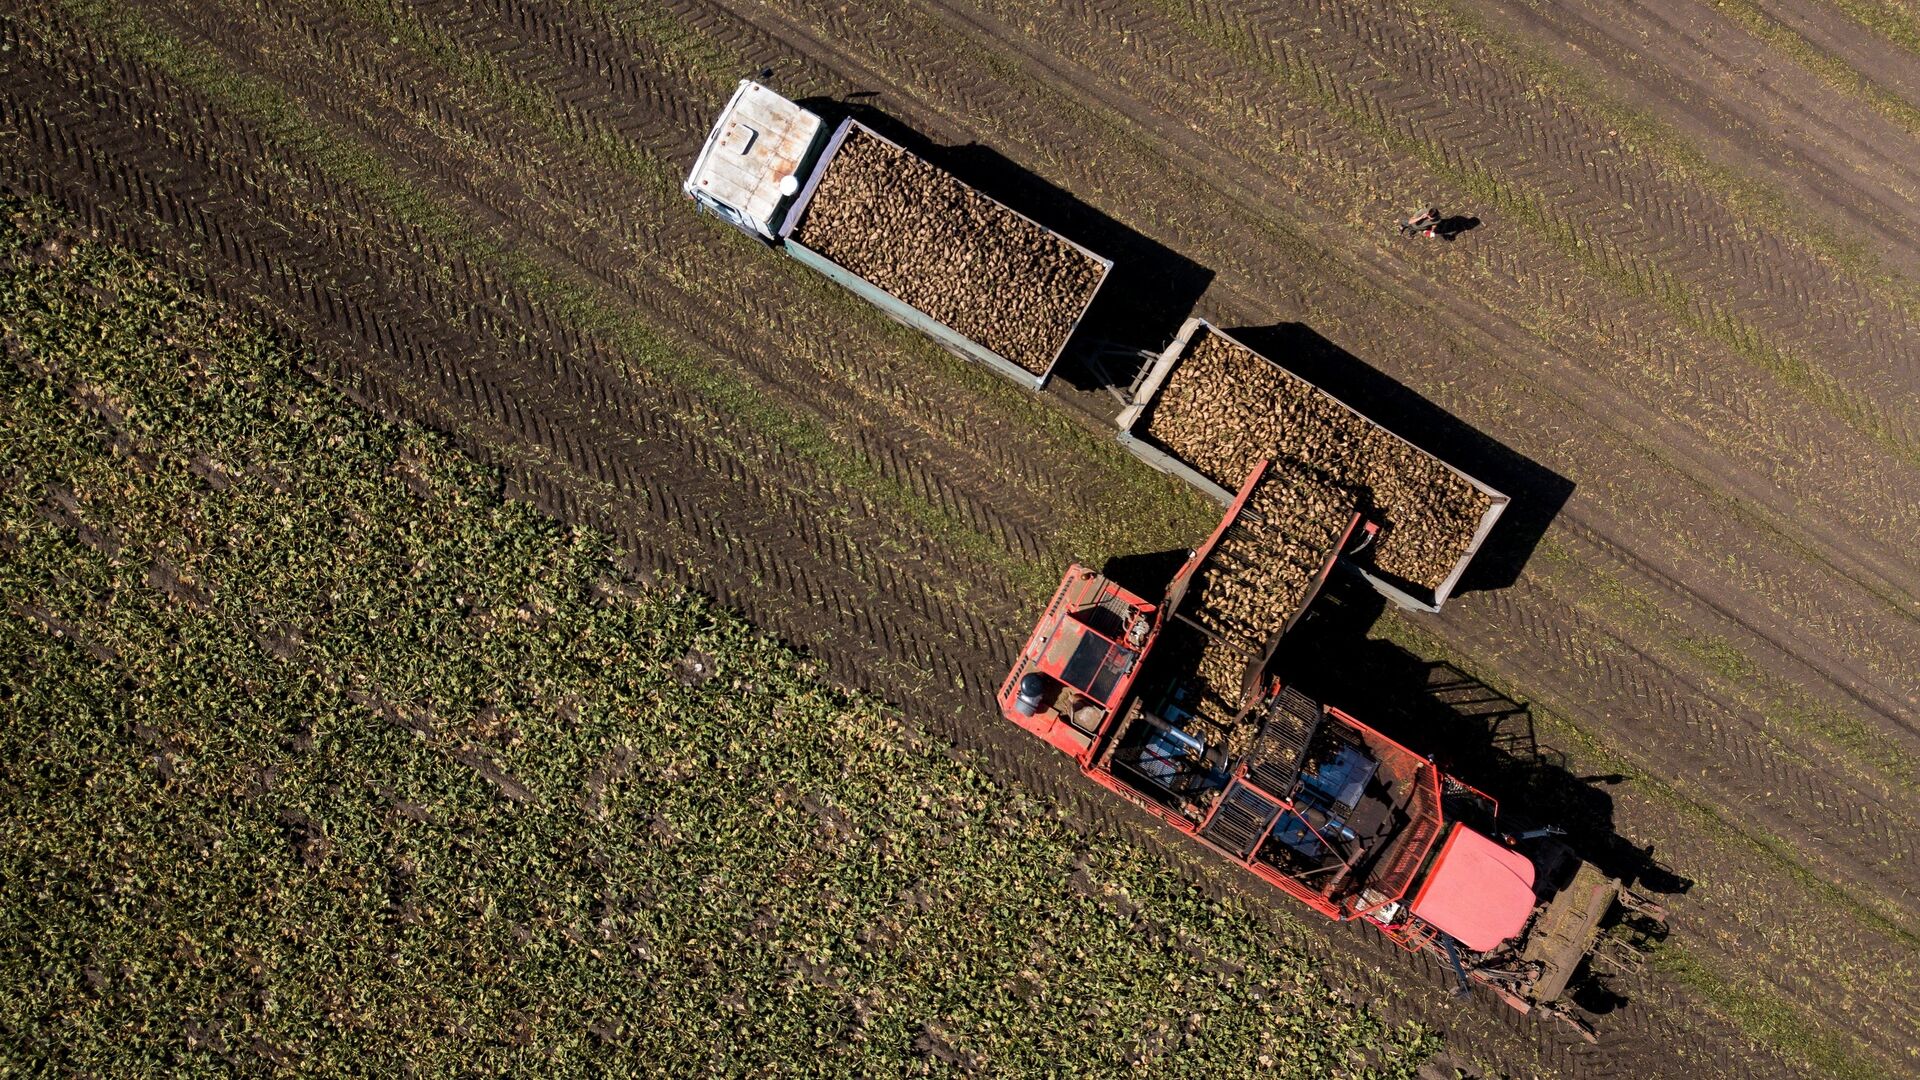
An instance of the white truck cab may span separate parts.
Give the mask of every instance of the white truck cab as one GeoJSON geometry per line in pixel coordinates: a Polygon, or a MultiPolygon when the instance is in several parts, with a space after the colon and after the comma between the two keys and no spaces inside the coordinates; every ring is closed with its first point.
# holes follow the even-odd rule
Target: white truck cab
{"type": "Polygon", "coordinates": [[[752,80],[743,80],[716,122],[682,189],[701,207],[742,230],[770,242],[778,242],[787,216],[815,164],[825,135],[823,119],[752,80]]]}

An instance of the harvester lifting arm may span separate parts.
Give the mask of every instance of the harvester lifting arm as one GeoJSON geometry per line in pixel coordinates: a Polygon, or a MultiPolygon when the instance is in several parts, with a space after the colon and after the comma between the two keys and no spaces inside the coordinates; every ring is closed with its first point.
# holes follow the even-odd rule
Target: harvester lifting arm
{"type": "Polygon", "coordinates": [[[1455,996],[1466,997],[1471,995],[1471,986],[1466,968],[1460,956],[1455,940],[1448,934],[1442,932],[1437,934],[1437,938],[1458,981],[1455,996]]]}
{"type": "Polygon", "coordinates": [[[1499,838],[1505,840],[1510,846],[1529,840],[1561,836],[1565,835],[1565,829],[1554,826],[1548,826],[1515,833],[1499,834],[1499,838]]]}

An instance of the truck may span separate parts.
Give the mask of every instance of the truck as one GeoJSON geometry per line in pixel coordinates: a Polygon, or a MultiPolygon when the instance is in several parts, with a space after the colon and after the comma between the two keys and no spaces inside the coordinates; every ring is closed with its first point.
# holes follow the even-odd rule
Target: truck
{"type": "Polygon", "coordinates": [[[1088,778],[1329,920],[1366,922],[1404,950],[1432,952],[1455,973],[1462,991],[1479,984],[1521,1012],[1538,1011],[1565,1019],[1590,1040],[1595,1030],[1566,998],[1569,986],[1591,963],[1630,961],[1634,946],[1664,932],[1664,911],[1576,855],[1553,829],[1509,829],[1496,801],[1373,727],[1268,675],[1271,660],[1344,554],[1376,541],[1378,528],[1359,511],[1360,493],[1321,472],[1261,459],[1239,484],[1213,533],[1188,556],[1157,604],[1088,567],[1070,566],[996,695],[1004,718],[1072,758],[1088,778]]]}
{"type": "Polygon", "coordinates": [[[953,352],[1036,389],[1045,387],[1114,263],[1002,204],[850,116],[830,128],[821,116],[751,80],[743,80],[726,103],[682,187],[699,208],[803,263],[953,352]]]}

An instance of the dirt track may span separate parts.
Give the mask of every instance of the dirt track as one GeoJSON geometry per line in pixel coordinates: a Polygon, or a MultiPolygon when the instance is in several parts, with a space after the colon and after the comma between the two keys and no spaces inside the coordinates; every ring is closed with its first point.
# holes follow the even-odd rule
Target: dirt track
{"type": "Polygon", "coordinates": [[[1253,17],[1179,4],[880,3],[856,21],[837,3],[686,0],[661,7],[426,4],[412,14],[210,4],[138,12],[144,35],[102,12],[32,12],[5,26],[0,173],[152,246],[313,343],[336,379],[376,406],[452,430],[553,512],[609,529],[655,570],[712,592],[1111,829],[1140,826],[992,722],[985,700],[1028,625],[1048,567],[1195,541],[1208,508],[1124,458],[1105,438],[1106,396],[1064,387],[1043,400],[949,359],[782,259],[691,215],[673,187],[734,77],[769,61],[792,95],[852,93],[939,144],[981,143],[1037,175],[961,150],[948,161],[1029,215],[1120,261],[1112,287],[1165,298],[1169,311],[1108,312],[1109,338],[1171,331],[1200,281],[1203,315],[1267,352],[1303,347],[1340,396],[1372,401],[1406,433],[1516,498],[1508,522],[1443,616],[1416,624],[1493,681],[1566,717],[1573,774],[1622,773],[1605,825],[1698,885],[1672,900],[1689,962],[1635,977],[1597,1048],[1485,1005],[1450,1005],[1442,982],[1357,934],[1287,929],[1331,956],[1362,956],[1355,980],[1446,1029],[1464,1067],[1577,1075],[1818,1074],[1839,1060],[1898,1070],[1920,1029],[1902,993],[1916,975],[1920,608],[1920,344],[1912,254],[1913,54],[1829,12],[1796,31],[1861,72],[1869,89],[1848,93],[1798,66],[1786,43],[1702,6],[1662,33],[1648,5],[1613,23],[1580,6],[1508,20],[1491,2],[1424,14],[1391,3],[1333,3],[1253,17]],[[1619,95],[1659,116],[1651,129],[1541,79],[1572,68],[1606,88],[1609,58],[1631,48],[1637,79],[1619,95]],[[1482,220],[1452,246],[1395,241],[1393,216],[1428,201],[1482,220]],[[1753,1042],[1753,1001],[1792,1020],[1753,1042]],[[1467,17],[1500,26],[1500,45],[1462,40],[1467,17]],[[1778,80],[1713,75],[1761,58],[1778,80]]]}

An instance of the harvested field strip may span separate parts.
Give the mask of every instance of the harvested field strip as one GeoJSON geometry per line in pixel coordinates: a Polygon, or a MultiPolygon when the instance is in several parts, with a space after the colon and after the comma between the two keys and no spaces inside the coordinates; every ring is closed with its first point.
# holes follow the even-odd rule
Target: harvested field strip
{"type": "Polygon", "coordinates": [[[877,703],[828,689],[816,666],[695,596],[633,586],[606,562],[606,540],[541,519],[434,435],[376,421],[298,373],[299,357],[150,268],[12,203],[0,311],[12,347],[0,376],[5,611],[0,618],[10,778],[0,842],[0,1011],[8,1065],[107,1073],[223,1069],[332,1074],[379,1070],[400,1057],[427,1071],[486,1069],[588,1075],[893,1073],[926,1063],[1003,1072],[1197,1065],[1210,1071],[1410,1076],[1437,1042],[1419,1029],[1388,1026],[1330,989],[1240,902],[1212,902],[1142,864],[1132,847],[1068,832],[1049,804],[986,779],[972,759],[917,740],[877,703]]]}
{"type": "Polygon", "coordinates": [[[1788,239],[1841,276],[1867,286],[1912,315],[1920,315],[1920,280],[1898,274],[1868,250],[1869,239],[1847,226],[1816,219],[1777,185],[1708,158],[1675,125],[1647,110],[1615,98],[1605,86],[1587,72],[1540,52],[1507,27],[1495,24],[1463,5],[1463,0],[1452,0],[1456,7],[1427,12],[1432,25],[1460,38],[1471,40],[1502,67],[1509,68],[1561,108],[1578,107],[1619,135],[1629,150],[1646,155],[1659,171],[1713,194],[1741,226],[1733,234],[1748,242],[1766,237],[1788,239]]]}
{"type": "Polygon", "coordinates": [[[1594,614],[1598,621],[1635,626],[1649,638],[1670,640],[1674,649],[1699,655],[1716,676],[1714,693],[1763,714],[1786,733],[1812,734],[1831,749],[1819,759],[1853,774],[1856,780],[1878,788],[1877,806],[1896,801],[1894,789],[1913,789],[1920,780],[1920,760],[1903,741],[1886,739],[1884,732],[1859,715],[1872,709],[1871,703],[1844,699],[1812,699],[1807,688],[1816,683],[1809,673],[1795,669],[1797,659],[1769,639],[1734,641],[1731,637],[1752,629],[1739,626],[1726,612],[1702,608],[1678,609],[1665,605],[1659,581],[1650,581],[1645,566],[1609,567],[1604,549],[1595,544],[1556,546],[1548,556],[1553,568],[1542,567],[1543,576],[1570,579],[1566,591],[1578,609],[1594,614]]]}
{"type": "MultiPolygon", "coordinates": [[[[1741,539],[1738,531],[1730,529],[1728,537],[1708,539],[1702,529],[1719,529],[1722,523],[1711,517],[1699,519],[1669,519],[1665,514],[1651,527],[1623,534],[1616,528],[1612,533],[1620,540],[1638,541],[1638,550],[1664,552],[1677,544],[1688,559],[1697,561],[1710,551],[1713,559],[1745,561],[1755,551],[1752,540],[1741,539]]],[[[1614,505],[1631,507],[1634,492],[1669,491],[1676,480],[1670,475],[1663,477],[1665,462],[1649,462],[1646,450],[1635,448],[1617,466],[1621,475],[1608,478],[1629,496],[1614,505]],[[1635,478],[1632,486],[1624,482],[1627,477],[1635,478]]],[[[1765,589],[1753,589],[1748,581],[1739,583],[1741,591],[1764,602],[1783,603],[1790,598],[1798,602],[1802,594],[1789,578],[1783,578],[1777,565],[1763,560],[1752,567],[1750,573],[1765,583],[1765,589]]],[[[1891,611],[1892,617],[1874,630],[1850,630],[1843,639],[1847,650],[1878,650],[1892,640],[1912,637],[1912,621],[1891,611]]],[[[1020,113],[1015,103],[998,97],[990,103],[973,101],[966,85],[948,82],[929,89],[927,94],[931,99],[955,98],[976,114],[1012,118],[1020,113]]],[[[1802,633],[1809,625],[1805,611],[1818,611],[1820,620],[1834,617],[1835,609],[1828,601],[1836,589],[1845,590],[1854,587],[1848,584],[1835,584],[1806,591],[1803,611],[1782,608],[1783,625],[1798,627],[1793,633],[1802,633]]],[[[1594,439],[1593,433],[1583,432],[1577,436],[1567,430],[1567,415],[1560,412],[1539,424],[1548,445],[1594,439]]],[[[1497,380],[1492,384],[1478,403],[1494,402],[1510,407],[1526,401],[1500,388],[1497,380]]],[[[1874,507],[1874,515],[1906,505],[1889,491],[1890,503],[1869,497],[1859,505],[1874,507]]],[[[873,44],[874,53],[910,57],[913,53],[894,40],[873,44]]],[[[1886,672],[1880,678],[1906,680],[1899,672],[1895,649],[1884,654],[1893,665],[1876,664],[1876,670],[1886,672]]],[[[833,24],[833,33],[854,37],[872,27],[871,22],[857,25],[833,24]]],[[[1546,647],[1554,651],[1577,648],[1574,642],[1556,636],[1547,639],[1546,647]]],[[[1476,363],[1500,358],[1498,350],[1455,358],[1476,363]]],[[[1732,422],[1715,427],[1729,433],[1752,432],[1753,425],[1732,422]]],[[[1805,808],[1809,821],[1819,818],[1825,811],[1811,803],[1805,808]]],[[[1470,396],[1452,402],[1470,411],[1476,407],[1476,399],[1470,396]]],[[[1440,379],[1459,379],[1464,368],[1452,367],[1440,379]]],[[[1393,352],[1390,340],[1376,337],[1386,356],[1393,352]]],[[[1805,497],[1816,500],[1822,497],[1817,487],[1809,487],[1805,497]]],[[[1623,442],[1623,438],[1607,437],[1592,445],[1623,442]]],[[[1421,312],[1405,312],[1406,320],[1423,320],[1421,312]]],[[[1716,575],[1724,573],[1724,568],[1706,567],[1706,572],[1716,575]]],[[[1822,456],[1809,459],[1839,462],[1843,458],[1822,456]]],[[[1827,572],[1816,563],[1811,566],[1815,573],[1827,572]]],[[[1791,768],[1805,768],[1805,762],[1796,761],[1791,768]]],[[[1600,410],[1618,409],[1617,401],[1600,410]]],[[[1070,112],[1064,102],[1054,101],[1063,110],[1070,112]]],[[[862,73],[862,81],[871,83],[871,76],[862,73]]],[[[1887,476],[1898,475],[1890,465],[1887,476]]],[[[1870,529],[1871,517],[1861,519],[1870,529]]],[[[1135,172],[1136,187],[1142,178],[1135,172]]],[[[1714,488],[1702,484],[1703,492],[1714,488]]],[[[1595,342],[1588,349],[1603,347],[1595,342]]],[[[1796,575],[1809,568],[1796,568],[1796,575]]],[[[1902,693],[1894,701],[1905,700],[1902,693]]],[[[1526,377],[1516,370],[1515,377],[1526,377]]],[[[998,85],[1010,85],[1004,79],[998,85]]]]}
{"type": "MultiPolygon", "coordinates": [[[[1365,19],[1366,13],[1404,11],[1395,3],[1342,2],[1321,5],[1333,12],[1343,33],[1355,39],[1365,54],[1399,70],[1397,80],[1370,79],[1368,89],[1386,105],[1405,107],[1404,85],[1409,83],[1469,103],[1484,122],[1498,123],[1516,136],[1498,143],[1481,138],[1462,144],[1439,134],[1447,125],[1426,122],[1431,106],[1412,110],[1394,126],[1422,140],[1452,148],[1460,159],[1479,159],[1484,172],[1506,177],[1540,172],[1493,151],[1505,143],[1531,147],[1533,155],[1593,174],[1619,201],[1609,203],[1566,196],[1560,183],[1552,184],[1555,205],[1586,245],[1615,249],[1607,258],[1631,261],[1628,245],[1650,249],[1662,265],[1681,268],[1700,287],[1723,293],[1722,302],[1739,318],[1776,322],[1775,331],[1801,333],[1810,314],[1819,328],[1834,333],[1865,334],[1877,353],[1891,343],[1912,342],[1913,321],[1857,283],[1834,276],[1711,199],[1694,198],[1639,150],[1620,144],[1604,123],[1586,114],[1587,103],[1498,69],[1473,42],[1442,39],[1437,47],[1432,35],[1394,31],[1406,21],[1365,19]],[[1750,286],[1774,302],[1759,304],[1756,296],[1727,291],[1727,270],[1752,271],[1750,286]],[[1547,129],[1542,122],[1551,119],[1570,131],[1547,129]],[[1470,82],[1455,73],[1473,71],[1470,82]]],[[[1860,373],[1877,374],[1871,365],[1859,365],[1860,373]]]]}
{"type": "MultiPolygon", "coordinates": [[[[1713,0],[1714,8],[1767,44],[1788,56],[1837,90],[1860,100],[1875,112],[1898,125],[1913,135],[1920,136],[1920,107],[1873,81],[1839,57],[1815,47],[1800,34],[1750,0],[1713,0]]],[[[1902,45],[1913,48],[1914,32],[1909,23],[1902,45]]]]}
{"type": "MultiPolygon", "coordinates": [[[[626,292],[628,302],[658,304],[662,288],[685,289],[694,302],[710,303],[718,311],[758,310],[764,320],[784,333],[777,355],[798,357],[799,337],[824,343],[821,351],[805,354],[814,366],[758,371],[774,391],[803,394],[824,367],[871,404],[868,410],[851,409],[833,394],[808,397],[806,407],[840,414],[842,423],[868,429],[878,409],[898,415],[888,427],[941,425],[929,434],[972,435],[979,444],[968,448],[985,468],[965,469],[947,453],[949,484],[977,483],[980,472],[1017,470],[1020,484],[1042,488],[1047,504],[1082,506],[1093,512],[1071,518],[1070,550],[1123,550],[1127,544],[1113,539],[1114,529],[1126,529],[1125,518],[1106,511],[1120,499],[1137,505],[1148,493],[1134,480],[1134,490],[1115,490],[1114,470],[1081,468],[1080,458],[1061,453],[1057,466],[1040,471],[993,440],[976,440],[980,430],[1013,425],[1082,443],[1085,430],[977,368],[934,353],[918,336],[902,333],[912,353],[877,365],[877,357],[849,354],[832,335],[821,333],[827,317],[854,314],[883,323],[871,310],[798,267],[779,260],[744,260],[755,276],[769,283],[764,289],[739,284],[737,304],[716,303],[714,293],[737,286],[714,277],[716,267],[695,242],[709,242],[725,229],[703,228],[687,214],[676,183],[661,183],[658,170],[639,175],[648,189],[638,192],[610,178],[596,190],[568,194],[566,203],[544,203],[512,218],[540,230],[542,240],[626,292]],[[799,288],[818,300],[815,318],[768,307],[767,298],[783,288],[799,288]],[[627,258],[609,259],[604,251],[582,246],[583,239],[603,237],[610,212],[629,241],[627,258]],[[945,398],[924,375],[929,352],[944,366],[945,398]],[[624,215],[617,207],[638,194],[649,207],[640,215],[624,215]],[[638,275],[678,270],[670,285],[638,275]],[[952,392],[963,387],[990,400],[957,400],[952,392]],[[687,244],[662,243],[662,226],[686,239],[687,244]],[[562,226],[567,213],[581,217],[576,228],[562,226]]],[[[385,92],[409,86],[394,79],[410,62],[404,55],[384,55],[386,34],[351,47],[351,28],[338,27],[310,44],[325,48],[325,62],[368,75],[385,92]]],[[[544,186],[553,170],[546,166],[532,173],[508,176],[472,195],[494,211],[501,199],[528,187],[544,186]]],[[[504,79],[497,60],[465,53],[443,72],[457,81],[476,68],[490,73],[470,90],[476,93],[504,79]]],[[[529,130],[499,144],[515,153],[542,140],[541,129],[529,121],[529,130]]],[[[434,181],[457,180],[496,168],[483,156],[466,170],[436,172],[434,181]]],[[[570,115],[618,113],[617,101],[603,109],[575,109],[570,115]]],[[[709,318],[695,320],[719,336],[732,331],[709,318]]],[[[390,124],[372,121],[365,130],[389,138],[390,124]]],[[[977,500],[968,511],[1005,513],[1004,499],[991,510],[977,500]]],[[[704,131],[684,133],[689,157],[704,131]]],[[[217,17],[201,25],[211,33],[230,25],[217,17]]],[[[670,133],[641,132],[642,146],[652,153],[651,139],[670,133]]],[[[394,24],[410,41],[421,32],[409,24],[394,24]]],[[[479,124],[499,141],[499,119],[479,124]]],[[[1115,461],[1117,452],[1107,446],[1095,460],[1115,461]]],[[[638,77],[625,61],[618,66],[629,80],[638,77]]],[[[441,45],[432,54],[441,58],[455,50],[441,45]]],[[[592,154],[593,148],[574,141],[571,148],[592,154]]],[[[718,102],[730,84],[712,92],[718,102]]],[[[446,103],[436,98],[434,110],[444,112],[446,103]]],[[[1164,494],[1165,485],[1146,484],[1164,494]]],[[[246,13],[234,13],[235,27],[246,13]]],[[[556,97],[554,111],[565,108],[556,97]]]]}
{"type": "MultiPolygon", "coordinates": [[[[1750,321],[1775,309],[1753,305],[1752,297],[1702,292],[1723,287],[1724,278],[1710,272],[1687,280],[1675,273],[1683,234],[1694,249],[1719,239],[1702,223],[1689,221],[1682,211],[1663,223],[1662,250],[1642,255],[1612,240],[1610,218],[1618,216],[1628,228],[1627,211],[1612,205],[1574,209],[1561,193],[1527,183],[1512,162],[1480,162],[1470,149],[1425,130],[1425,125],[1399,117],[1364,84],[1350,84],[1315,62],[1310,53],[1285,47],[1289,28],[1257,26],[1253,20],[1223,16],[1217,22],[1185,15],[1185,5],[1168,0],[1169,14],[1185,28],[1277,76],[1351,130],[1377,141],[1387,152],[1414,160],[1473,205],[1500,210],[1513,221],[1525,224],[1556,251],[1616,288],[1655,300],[1669,316],[1695,333],[1712,339],[1911,460],[1920,460],[1920,443],[1908,425],[1920,398],[1911,382],[1888,383],[1884,371],[1872,364],[1855,364],[1852,378],[1821,343],[1780,344],[1779,334],[1750,321]]],[[[1630,209],[1658,198],[1649,177],[1617,180],[1630,209]]],[[[1811,297],[1771,275],[1762,279],[1788,292],[1776,297],[1794,311],[1795,332],[1811,297]]],[[[1481,114],[1482,123],[1493,117],[1533,130],[1531,120],[1490,108],[1481,114]]],[[[1883,311],[1909,348],[1918,347],[1905,318],[1883,311]]],[[[1456,77],[1443,88],[1460,94],[1484,94],[1479,82],[1470,87],[1456,77]]],[[[1577,144],[1555,136],[1547,149],[1565,156],[1577,144]]],[[[1818,312],[1823,323],[1844,318],[1842,311],[1818,312]]],[[[1425,38],[1409,47],[1428,52],[1435,43],[1425,38]]]]}

